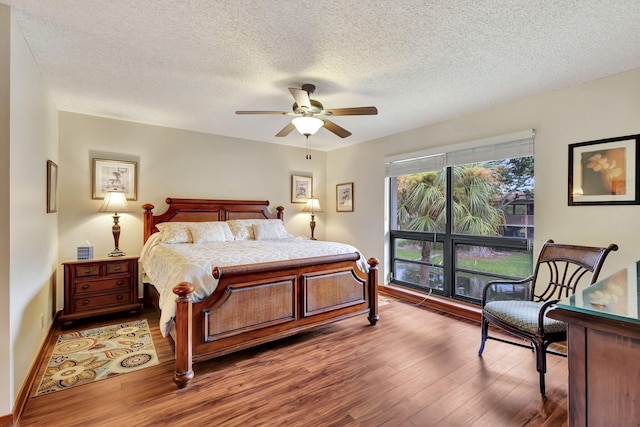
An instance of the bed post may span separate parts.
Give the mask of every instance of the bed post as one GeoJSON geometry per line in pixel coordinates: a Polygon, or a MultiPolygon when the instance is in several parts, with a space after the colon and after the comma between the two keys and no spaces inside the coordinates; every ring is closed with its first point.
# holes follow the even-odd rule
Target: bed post
{"type": "Polygon", "coordinates": [[[187,282],[182,282],[173,288],[173,292],[177,295],[176,304],[175,330],[176,334],[175,351],[175,366],[174,381],[178,388],[184,388],[187,384],[194,376],[192,368],[192,306],[191,295],[195,288],[193,285],[187,282]]]}
{"type": "Polygon", "coordinates": [[[143,206],[144,212],[143,216],[144,222],[144,231],[143,229],[144,238],[143,243],[145,243],[149,237],[153,234],[153,214],[152,210],[154,209],[154,205],[150,204],[144,204],[143,206]]]}
{"type": "Polygon", "coordinates": [[[284,221],[284,207],[282,206],[278,206],[277,208],[276,206],[277,215],[277,219],[284,221]]]}
{"type": "Polygon", "coordinates": [[[378,259],[373,257],[368,259],[369,269],[368,275],[369,289],[368,288],[370,309],[368,320],[372,326],[376,325],[377,321],[379,320],[378,309],[378,296],[377,291],[378,269],[377,267],[379,263],[378,259]]]}

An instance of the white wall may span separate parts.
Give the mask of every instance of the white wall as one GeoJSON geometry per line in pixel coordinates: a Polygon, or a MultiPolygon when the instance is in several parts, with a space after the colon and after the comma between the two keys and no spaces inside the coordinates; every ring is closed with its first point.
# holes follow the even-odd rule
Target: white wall
{"type": "Polygon", "coordinates": [[[326,237],[330,240],[348,240],[359,247],[367,256],[376,256],[383,262],[385,251],[385,226],[384,157],[392,155],[463,142],[532,128],[536,129],[535,150],[535,243],[536,252],[544,240],[553,238],[556,242],[603,246],[613,242],[620,246],[619,251],[612,253],[605,264],[603,274],[610,274],[640,259],[640,228],[637,224],[640,213],[640,205],[624,206],[568,206],[568,144],[640,133],[640,69],[628,72],[486,110],[445,122],[409,131],[327,153],[327,194],[335,193],[335,184],[354,181],[355,213],[335,213],[335,205],[328,208],[326,237]]]}
{"type": "MultiPolygon", "coordinates": [[[[10,230],[10,220],[9,209],[3,208],[0,212],[0,416],[9,413],[12,407],[11,396],[11,357],[10,334],[10,296],[9,292],[10,284],[9,266],[10,262],[10,246],[9,242],[10,230]]],[[[10,165],[9,161],[10,149],[10,105],[9,101],[10,85],[10,69],[9,65],[10,51],[10,40],[11,16],[9,7],[0,4],[0,206],[8,206],[10,199],[10,165]]]]}
{"type": "MultiPolygon", "coordinates": [[[[10,339],[1,346],[10,349],[10,362],[3,364],[2,380],[0,414],[9,413],[45,338],[53,318],[54,308],[52,303],[56,285],[58,233],[56,213],[46,214],[46,172],[47,159],[58,163],[57,120],[57,111],[42,77],[14,17],[10,21],[10,60],[5,62],[6,56],[2,53],[2,63],[10,63],[10,80],[9,107],[10,112],[9,155],[9,252],[8,256],[9,274],[8,310],[0,310],[9,314],[10,339]]],[[[8,9],[0,5],[0,12],[5,22],[8,9]]],[[[0,251],[5,264],[7,255],[0,251]]],[[[1,298],[3,305],[7,299],[1,298]]]]}
{"type": "MultiPolygon", "coordinates": [[[[292,234],[309,236],[309,215],[300,213],[303,205],[291,203],[291,174],[312,176],[315,194],[324,201],[326,153],[313,151],[312,160],[305,160],[304,139],[300,137],[300,148],[231,138],[65,112],[60,112],[60,166],[59,257],[61,261],[75,259],[77,245],[88,239],[94,246],[94,257],[105,257],[114,247],[111,227],[113,220],[110,214],[97,212],[103,201],[92,200],[91,171],[93,158],[138,161],[138,200],[129,202],[132,213],[120,215],[121,234],[119,247],[128,255],[139,255],[142,245],[142,204],[151,203],[156,207],[153,213],[160,214],[166,210],[165,197],[225,199],[269,200],[273,213],[279,204],[285,207],[285,225],[292,234]]],[[[324,221],[318,215],[316,234],[319,238],[324,238],[324,221]]],[[[58,308],[62,307],[62,289],[58,289],[58,308]]]]}

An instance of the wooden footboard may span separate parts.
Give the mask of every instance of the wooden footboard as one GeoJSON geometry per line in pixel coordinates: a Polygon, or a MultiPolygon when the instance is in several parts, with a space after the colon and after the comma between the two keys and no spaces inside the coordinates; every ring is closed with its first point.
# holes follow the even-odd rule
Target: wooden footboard
{"type": "Polygon", "coordinates": [[[191,363],[212,358],[295,334],[308,329],[360,314],[367,314],[370,325],[375,325],[379,319],[377,297],[377,270],[378,260],[374,258],[368,259],[369,273],[364,275],[357,267],[358,253],[292,260],[231,267],[215,268],[213,273],[218,282],[217,290],[203,301],[191,302],[192,285],[184,281],[172,290],[178,296],[175,323],[176,356],[174,381],[180,389],[185,387],[194,375],[191,363]]]}

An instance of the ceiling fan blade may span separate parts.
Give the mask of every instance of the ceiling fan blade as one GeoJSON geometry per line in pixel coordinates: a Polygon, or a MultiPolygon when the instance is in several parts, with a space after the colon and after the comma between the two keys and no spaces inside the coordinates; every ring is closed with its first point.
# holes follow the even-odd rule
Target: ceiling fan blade
{"type": "Polygon", "coordinates": [[[288,115],[292,114],[291,112],[277,111],[236,111],[235,113],[239,115],[248,114],[273,114],[284,115],[288,115]]]}
{"type": "Polygon", "coordinates": [[[306,90],[294,88],[289,88],[289,90],[295,100],[295,101],[299,108],[303,108],[309,110],[311,109],[311,104],[309,94],[306,90]]]}
{"type": "Polygon", "coordinates": [[[324,127],[331,132],[342,138],[345,138],[351,135],[351,132],[350,132],[338,125],[333,122],[326,119],[322,119],[324,123],[324,127]]]}
{"type": "Polygon", "coordinates": [[[282,129],[274,136],[278,137],[284,137],[291,133],[294,129],[295,131],[295,126],[291,122],[282,129]]]}
{"type": "Polygon", "coordinates": [[[373,106],[366,107],[341,108],[335,109],[328,109],[323,111],[328,115],[336,116],[359,115],[377,115],[378,113],[377,108],[373,106]]]}

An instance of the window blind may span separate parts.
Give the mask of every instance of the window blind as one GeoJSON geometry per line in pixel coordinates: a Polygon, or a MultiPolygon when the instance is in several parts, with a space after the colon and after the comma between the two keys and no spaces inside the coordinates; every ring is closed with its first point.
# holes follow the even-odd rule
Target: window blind
{"type": "Polygon", "coordinates": [[[445,165],[445,154],[437,154],[435,155],[418,157],[386,163],[386,177],[407,175],[416,173],[442,170],[445,165]]]}
{"type": "Polygon", "coordinates": [[[494,160],[500,160],[517,157],[524,157],[534,155],[533,146],[533,136],[529,138],[497,144],[494,144],[449,152],[446,153],[446,166],[453,166],[494,160]]]}
{"type": "Polygon", "coordinates": [[[440,148],[430,152],[434,154],[423,153],[410,153],[387,160],[385,164],[387,177],[406,175],[416,173],[442,170],[445,167],[494,160],[501,160],[509,158],[530,156],[534,154],[534,145],[535,131],[531,129],[525,131],[482,139],[440,148]]]}

